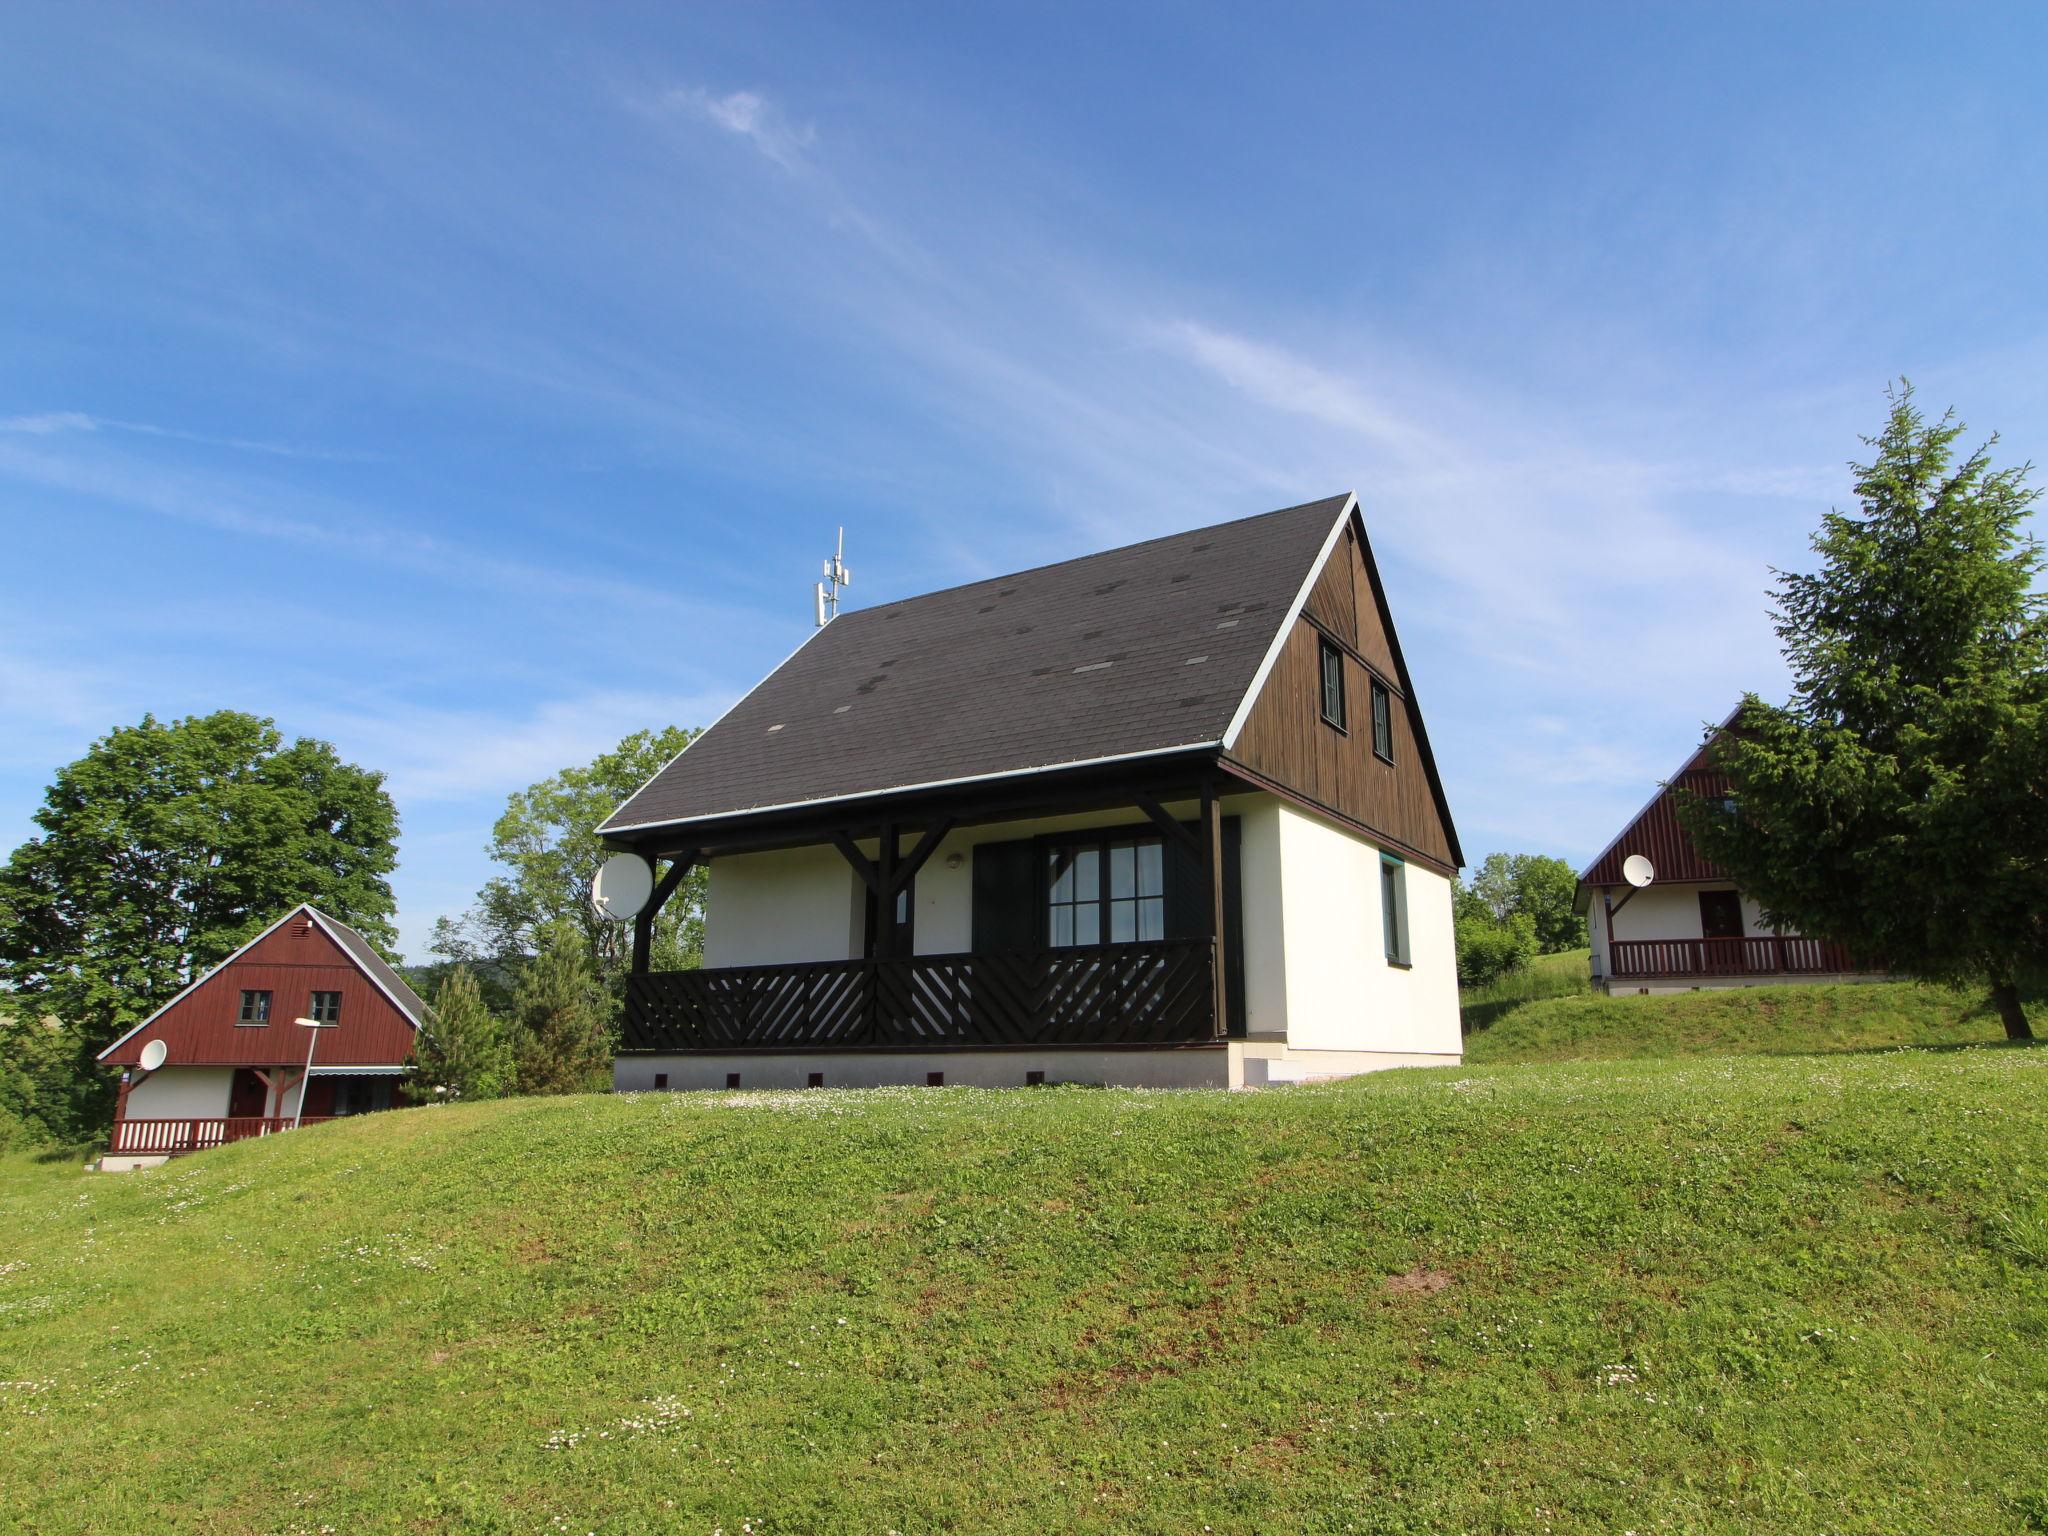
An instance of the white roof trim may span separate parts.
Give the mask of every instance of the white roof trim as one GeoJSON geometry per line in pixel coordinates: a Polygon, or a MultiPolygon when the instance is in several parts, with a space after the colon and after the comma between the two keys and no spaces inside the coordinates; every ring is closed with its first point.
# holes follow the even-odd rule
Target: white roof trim
{"type": "Polygon", "coordinates": [[[311,1070],[312,1076],[404,1075],[411,1069],[406,1065],[337,1065],[333,1066],[315,1065],[311,1070]]]}
{"type": "Polygon", "coordinates": [[[237,960],[250,949],[302,912],[318,922],[331,940],[341,949],[351,965],[369,979],[417,1031],[422,1027],[420,1020],[414,1018],[411,1010],[399,999],[370,971],[361,965],[346,943],[333,933],[330,924],[335,922],[309,903],[301,903],[290,910],[235,951],[197,977],[133,1028],[96,1055],[95,1060],[103,1061],[118,1048],[150,1025],[219,972],[237,960]]]}
{"type": "Polygon", "coordinates": [[[423,1028],[423,1020],[414,1016],[412,1008],[390,989],[375,972],[360,962],[346,941],[332,930],[339,925],[339,919],[332,919],[308,903],[305,908],[347,957],[351,965],[368,979],[418,1032],[423,1028]]]}
{"type": "Polygon", "coordinates": [[[1214,750],[1222,745],[1216,741],[1201,741],[1114,755],[1030,766],[905,785],[895,785],[849,793],[679,819],[669,819],[606,829],[605,836],[664,827],[685,827],[711,821],[722,821],[859,800],[1032,775],[1047,772],[1150,758],[1194,750],[1214,750]]]}
{"type": "Polygon", "coordinates": [[[142,1031],[222,969],[233,962],[264,938],[282,926],[302,910],[311,910],[304,903],[290,910],[231,954],[196,978],[132,1029],[98,1053],[94,1060],[103,1060],[120,1046],[142,1031]]]}
{"type": "MultiPolygon", "coordinates": [[[[695,744],[705,736],[750,697],[789,664],[805,646],[828,626],[814,626],[810,633],[765,676],[744,694],[740,696],[708,726],[698,730],[688,742],[637,789],[617,806],[612,814],[617,815],[641,795],[695,744]]],[[[668,824],[663,822],[633,824],[615,828],[601,824],[597,834],[602,838],[615,832],[668,824]]]]}
{"type": "Polygon", "coordinates": [[[1356,493],[1348,493],[1319,553],[1307,572],[1295,597],[1277,630],[1257,671],[1224,733],[1220,746],[1223,751],[1230,751],[1243,728],[1304,608],[1308,597],[1331,555],[1340,533],[1358,508],[1356,493]]]}

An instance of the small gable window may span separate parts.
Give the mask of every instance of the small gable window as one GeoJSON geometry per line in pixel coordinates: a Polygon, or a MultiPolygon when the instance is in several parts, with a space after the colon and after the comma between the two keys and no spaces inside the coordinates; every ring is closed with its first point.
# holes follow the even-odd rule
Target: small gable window
{"type": "Polygon", "coordinates": [[[1391,764],[1394,760],[1391,702],[1389,690],[1375,679],[1371,685],[1371,702],[1373,749],[1377,756],[1391,764]]]}
{"type": "Polygon", "coordinates": [[[269,1020],[272,993],[267,990],[241,990],[238,1024],[249,1025],[265,1025],[269,1020]]]}
{"type": "Polygon", "coordinates": [[[1341,731],[1346,729],[1343,655],[1337,646],[1326,639],[1320,642],[1319,700],[1321,717],[1324,722],[1341,731]]]}
{"type": "Polygon", "coordinates": [[[341,1007],[341,993],[337,991],[315,991],[310,994],[308,1017],[317,1023],[332,1024],[339,1022],[341,1007]]]}

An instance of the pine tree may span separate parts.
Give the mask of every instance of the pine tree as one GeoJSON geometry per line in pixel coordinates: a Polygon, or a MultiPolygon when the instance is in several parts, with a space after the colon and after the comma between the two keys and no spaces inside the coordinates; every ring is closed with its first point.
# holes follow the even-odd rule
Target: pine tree
{"type": "Polygon", "coordinates": [[[2024,484],[2031,466],[1993,470],[1989,442],[1956,466],[1953,445],[1964,429],[1951,412],[1931,425],[1913,406],[1910,387],[1899,388],[1868,464],[1855,466],[1858,513],[1829,512],[1813,544],[1821,565],[1813,574],[1778,574],[1777,629],[1797,685],[1792,703],[1780,709],[1750,696],[1712,755],[1733,786],[1729,804],[1689,799],[1682,811],[1700,848],[1760,901],[1767,921],[1840,942],[1860,957],[1924,979],[1986,983],[2009,1038],[2032,1038],[2017,980],[2048,953],[2048,613],[2036,588],[2043,552],[2024,524],[2038,493],[2024,484]]]}
{"type": "Polygon", "coordinates": [[[455,966],[444,976],[435,996],[431,1025],[418,1038],[408,1092],[416,1101],[430,1102],[442,1097],[475,1100],[495,1098],[512,1091],[516,1072],[507,1024],[488,1010],[475,977],[465,967],[455,966]]]}
{"type": "Polygon", "coordinates": [[[573,926],[562,922],[547,929],[544,948],[525,968],[516,991],[514,1044],[519,1092],[526,1094],[560,1094],[603,1090],[608,1084],[613,1053],[612,1006],[592,971],[583,939],[573,926]]]}

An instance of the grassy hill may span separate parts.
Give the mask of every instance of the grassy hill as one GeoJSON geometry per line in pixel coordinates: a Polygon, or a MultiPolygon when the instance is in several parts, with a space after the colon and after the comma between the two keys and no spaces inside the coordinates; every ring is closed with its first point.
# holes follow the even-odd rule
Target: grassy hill
{"type": "Polygon", "coordinates": [[[946,1090],[582,1098],[405,1111],[235,1146],[142,1175],[104,1178],[15,1160],[0,1177],[0,1476],[13,1522],[33,1531],[944,1531],[2016,1532],[2048,1526],[2039,1437],[2048,1365],[2048,1051],[1993,1048],[1808,1058],[1449,1069],[1247,1096],[946,1090]]]}
{"type": "MultiPolygon", "coordinates": [[[[1593,994],[1583,979],[1584,955],[1545,957],[1552,962],[1575,960],[1581,968],[1576,986],[1539,972],[1521,980],[1522,994],[1466,998],[1467,1059],[1474,1064],[1771,1053],[1787,1054],[1894,1047],[1985,1043],[2003,1039],[2003,1028],[1982,992],[1915,983],[1844,984],[1715,989],[1648,996],[1593,994]]],[[[2044,989],[2036,982],[2028,988],[2030,1008],[2041,1018],[2044,989]]]]}

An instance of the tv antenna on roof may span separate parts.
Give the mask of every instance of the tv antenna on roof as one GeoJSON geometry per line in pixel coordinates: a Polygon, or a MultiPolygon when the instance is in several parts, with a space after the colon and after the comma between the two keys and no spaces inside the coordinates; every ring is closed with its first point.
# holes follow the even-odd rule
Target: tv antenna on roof
{"type": "Polygon", "coordinates": [[[837,617],[840,591],[850,585],[850,573],[843,563],[844,531],[842,526],[838,531],[838,539],[835,553],[823,562],[823,580],[815,585],[815,623],[820,629],[837,617]]]}

